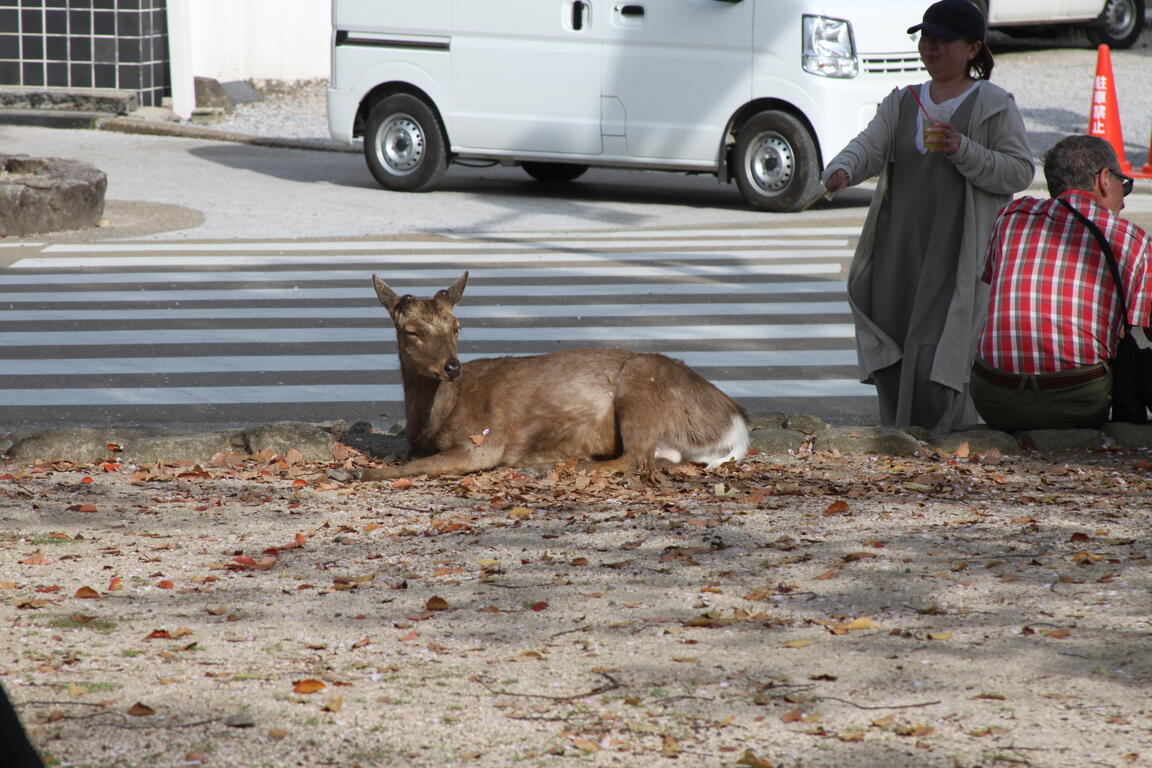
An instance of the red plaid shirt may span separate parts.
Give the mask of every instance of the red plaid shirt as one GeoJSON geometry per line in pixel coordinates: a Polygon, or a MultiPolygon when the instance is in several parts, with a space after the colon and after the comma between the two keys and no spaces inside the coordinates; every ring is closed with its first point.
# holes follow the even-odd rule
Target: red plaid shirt
{"type": "MultiPolygon", "coordinates": [[[[993,228],[983,280],[991,285],[988,319],[979,339],[978,354],[987,363],[1000,370],[1020,374],[1050,373],[1098,363],[1111,358],[1123,326],[1113,280],[1105,258],[1090,230],[1055,200],[1021,197],[1002,208],[993,228]]],[[[1152,251],[1152,242],[1141,228],[1101,207],[1084,192],[1070,191],[1061,196],[1097,224],[1111,244],[1125,285],[1130,324],[1148,327],[1152,301],[1152,251]]]]}

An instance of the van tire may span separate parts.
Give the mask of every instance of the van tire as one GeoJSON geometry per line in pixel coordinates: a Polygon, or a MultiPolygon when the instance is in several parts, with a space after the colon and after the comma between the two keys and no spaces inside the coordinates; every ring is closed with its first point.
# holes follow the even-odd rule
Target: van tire
{"type": "Polygon", "coordinates": [[[1145,15],[1145,0],[1107,0],[1101,14],[1093,25],[1087,29],[1089,40],[1093,46],[1106,45],[1115,49],[1126,49],[1132,46],[1139,37],[1144,27],[1145,15]]]}
{"type": "Polygon", "coordinates": [[[369,169],[382,187],[396,191],[422,191],[430,188],[447,167],[444,134],[440,121],[433,110],[422,99],[409,94],[395,94],[380,101],[370,112],[364,135],[364,152],[369,169]]]}
{"type": "Polygon", "coordinates": [[[818,181],[820,170],[816,148],[812,138],[802,123],[790,114],[779,111],[765,111],[755,115],[745,122],[738,132],[731,162],[731,172],[744,199],[754,207],[768,211],[785,212],[798,210],[811,195],[818,181]]]}
{"type": "Polygon", "coordinates": [[[588,165],[564,163],[542,162],[524,162],[520,165],[528,175],[539,181],[549,183],[561,183],[573,181],[583,175],[588,169],[588,165]]]}

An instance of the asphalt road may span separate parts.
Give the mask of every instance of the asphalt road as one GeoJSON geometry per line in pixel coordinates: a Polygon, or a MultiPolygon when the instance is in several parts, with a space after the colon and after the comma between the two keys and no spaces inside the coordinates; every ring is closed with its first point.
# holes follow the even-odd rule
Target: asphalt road
{"type": "MultiPolygon", "coordinates": [[[[706,294],[649,295],[671,266],[684,267],[676,245],[637,249],[629,263],[554,244],[535,251],[566,266],[598,269],[574,281],[565,271],[529,277],[482,272],[523,268],[519,257],[487,262],[475,282],[473,327],[491,335],[470,352],[486,354],[536,352],[571,343],[577,328],[616,328],[603,339],[693,357],[710,378],[733,383],[741,400],[756,410],[801,410],[840,424],[867,424],[876,420],[875,399],[852,388],[851,339],[839,330],[818,339],[815,332],[848,324],[841,280],[871,193],[858,188],[802,214],[766,214],[747,209],[734,188],[707,176],[592,170],[576,184],[554,189],[530,180],[518,169],[452,168],[434,194],[396,194],[378,189],[358,153],[292,150],[169,137],[0,126],[0,145],[8,152],[79,158],[109,175],[105,228],[0,242],[0,333],[7,342],[0,351],[0,429],[122,422],[216,426],[288,418],[366,418],[380,424],[398,416],[386,320],[374,305],[366,278],[372,271],[409,270],[413,291],[432,290],[447,271],[479,267],[466,252],[436,246],[443,236],[482,239],[518,233],[544,241],[598,234],[673,240],[677,230],[694,230],[713,264],[733,268],[706,294]],[[736,240],[758,237],[805,241],[836,240],[835,255],[811,256],[822,247],[800,242],[740,249],[736,240]],[[584,302],[609,308],[534,320],[511,316],[503,307],[530,314],[584,302]],[[722,329],[736,324],[764,337],[766,326],[792,325],[793,339],[737,338],[722,329]],[[575,298],[580,285],[635,293],[575,298]],[[798,274],[755,276],[748,268],[793,268],[798,274]],[[344,393],[332,401],[314,393],[325,386],[344,393]],[[657,339],[659,327],[689,329],[657,339]],[[792,296],[779,286],[809,283],[792,296]],[[285,288],[305,296],[260,294],[285,288]],[[87,260],[49,266],[48,258],[87,260]],[[796,327],[817,329],[807,337],[796,336],[796,327]],[[623,277],[621,263],[641,271],[623,277]],[[640,313],[629,302],[653,305],[640,313]],[[267,260],[245,265],[244,256],[267,260]],[[107,250],[82,250],[102,242],[107,250]]],[[[1000,57],[1002,80],[1019,94],[1035,147],[1076,129],[1079,118],[1056,79],[1060,68],[1091,71],[1093,51],[1035,50],[1024,45],[1000,57]],[[1051,92],[1051,108],[1035,99],[1051,92]]],[[[1152,230],[1152,181],[1140,180],[1125,215],[1152,230]]],[[[1140,51],[1116,53],[1117,82],[1127,90],[1150,58],[1140,51]]],[[[1130,158],[1140,163],[1141,139],[1131,138],[1130,158]]],[[[680,275],[671,282],[690,283],[703,278],[680,275]]]]}

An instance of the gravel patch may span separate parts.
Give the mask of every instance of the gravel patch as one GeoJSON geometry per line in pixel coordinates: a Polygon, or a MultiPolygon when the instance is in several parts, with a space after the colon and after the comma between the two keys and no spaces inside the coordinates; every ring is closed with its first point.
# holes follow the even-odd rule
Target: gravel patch
{"type": "Polygon", "coordinates": [[[61,764],[79,768],[469,766],[773,766],[777,768],[964,768],[1008,764],[1040,767],[1145,764],[1152,751],[1146,692],[1152,684],[1152,659],[1147,652],[1152,596],[1147,525],[1152,465],[1140,453],[1010,457],[960,450],[943,456],[928,449],[913,457],[811,455],[756,457],[712,476],[687,467],[641,479],[558,469],[536,478],[507,469],[464,477],[343,486],[297,456],[221,457],[205,465],[43,464],[0,466],[0,619],[8,626],[0,670],[38,748],[61,764]]]}

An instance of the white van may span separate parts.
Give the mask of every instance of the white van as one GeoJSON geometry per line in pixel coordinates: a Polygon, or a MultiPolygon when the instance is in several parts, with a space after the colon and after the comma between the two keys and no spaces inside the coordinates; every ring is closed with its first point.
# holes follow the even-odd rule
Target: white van
{"type": "Polygon", "coordinates": [[[1082,27],[1093,45],[1105,44],[1117,49],[1129,48],[1139,37],[1145,26],[1145,0],[1040,0],[972,0],[984,13],[990,28],[999,28],[1011,33],[1015,31],[1027,32],[1033,28],[1057,24],[1074,24],[1082,27]]]}
{"type": "Polygon", "coordinates": [[[890,89],[927,78],[907,28],[919,22],[928,0],[636,0],[333,0],[332,74],[327,98],[330,135],[347,143],[362,135],[368,167],[385,189],[415,191],[430,189],[449,162],[517,165],[543,182],[573,181],[590,166],[710,173],[735,182],[751,205],[771,211],[795,211],[816,191],[821,167],[866,125],[890,89]]]}

